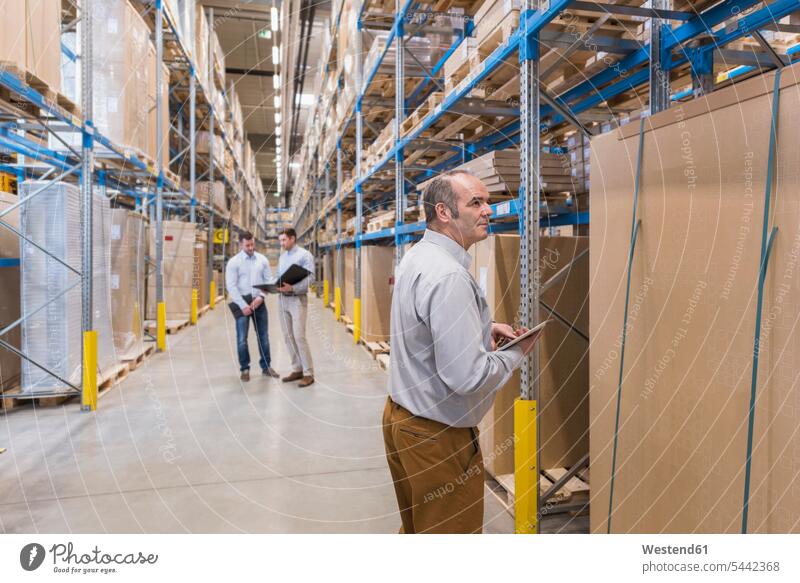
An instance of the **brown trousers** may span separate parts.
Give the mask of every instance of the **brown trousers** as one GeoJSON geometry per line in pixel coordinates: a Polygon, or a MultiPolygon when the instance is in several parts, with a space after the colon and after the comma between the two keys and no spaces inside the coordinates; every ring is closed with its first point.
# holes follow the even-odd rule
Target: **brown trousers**
{"type": "Polygon", "coordinates": [[[388,463],[393,480],[402,521],[401,533],[478,533],[482,531],[484,508],[484,469],[477,428],[460,428],[448,426],[439,422],[416,416],[388,398],[383,417],[383,431],[388,463]]]}

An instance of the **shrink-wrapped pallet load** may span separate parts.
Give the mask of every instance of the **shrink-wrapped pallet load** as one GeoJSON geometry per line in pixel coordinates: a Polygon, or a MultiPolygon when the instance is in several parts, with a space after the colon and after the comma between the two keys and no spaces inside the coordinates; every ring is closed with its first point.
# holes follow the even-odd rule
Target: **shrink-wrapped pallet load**
{"type": "MultiPolygon", "coordinates": [[[[22,311],[29,315],[23,323],[21,351],[32,360],[22,360],[22,391],[28,393],[66,390],[68,386],[64,381],[80,386],[82,345],[81,317],[82,309],[80,280],[81,254],[80,189],[73,184],[26,181],[21,184],[21,196],[25,197],[37,192],[36,196],[21,206],[20,229],[27,240],[21,241],[22,311]],[[61,378],[57,378],[31,362],[38,362],[61,378]],[[47,250],[53,257],[43,252],[39,247],[47,250]]],[[[93,203],[92,258],[92,326],[98,335],[98,371],[102,372],[114,364],[115,358],[110,312],[109,278],[110,274],[110,212],[108,199],[96,190],[93,203]]]]}

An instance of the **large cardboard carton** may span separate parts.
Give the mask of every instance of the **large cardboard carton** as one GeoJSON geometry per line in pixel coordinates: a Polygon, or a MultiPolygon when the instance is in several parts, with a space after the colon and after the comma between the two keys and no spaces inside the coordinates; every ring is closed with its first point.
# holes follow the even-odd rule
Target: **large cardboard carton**
{"type": "Polygon", "coordinates": [[[0,61],[4,62],[23,70],[26,70],[26,22],[25,3],[20,1],[6,2],[3,6],[3,17],[0,21],[0,61]]]}
{"type": "MultiPolygon", "coordinates": [[[[540,459],[543,469],[571,466],[588,452],[588,343],[561,323],[554,322],[548,326],[540,343],[540,394],[539,403],[542,441],[540,459]]],[[[475,245],[472,250],[473,260],[472,273],[485,295],[495,321],[517,326],[520,297],[519,240],[518,235],[494,235],[475,245]]],[[[514,473],[514,437],[513,406],[520,393],[520,377],[517,371],[511,379],[497,394],[493,406],[479,425],[481,446],[487,471],[493,476],[514,473]]],[[[574,266],[566,279],[543,294],[541,300],[584,334],[588,329],[588,256],[583,256],[574,266]]],[[[540,237],[540,266],[542,282],[546,281],[588,245],[587,238],[557,237],[540,237]]],[[[550,310],[540,305],[540,319],[548,318],[550,310]]]]}
{"type": "Polygon", "coordinates": [[[362,265],[361,282],[361,337],[364,341],[373,342],[388,341],[390,336],[390,324],[391,302],[393,286],[395,247],[369,245],[361,248],[362,265]]]}
{"type": "Polygon", "coordinates": [[[343,247],[340,252],[343,258],[342,299],[342,313],[353,319],[354,310],[355,274],[355,251],[354,247],[343,247]]]}
{"type": "MultiPolygon", "coordinates": [[[[612,532],[739,532],[741,528],[754,345],[774,73],[768,73],[650,117],[645,125],[638,214],[641,223],[632,264],[611,526],[612,532]]],[[[748,532],[800,532],[800,494],[797,477],[800,467],[800,390],[797,385],[800,305],[796,299],[800,290],[800,107],[799,66],[783,69],[777,125],[777,151],[768,230],[778,227],[767,268],[759,343],[748,532]]],[[[591,339],[591,530],[598,533],[607,531],[613,447],[633,197],[640,126],[635,123],[592,139],[591,148],[591,339]]]]}
{"type": "MultiPolygon", "coordinates": [[[[20,293],[20,246],[19,237],[4,227],[0,225],[0,330],[18,320],[21,314],[20,293]]],[[[9,389],[18,385],[20,381],[21,365],[19,356],[0,346],[0,391],[9,389]]],[[[21,327],[17,327],[1,339],[19,350],[21,345],[21,327]]],[[[0,192],[0,213],[18,201],[18,197],[4,192],[0,192]]],[[[18,209],[4,216],[2,220],[18,230],[20,225],[18,209]]]]}
{"type": "MultiPolygon", "coordinates": [[[[162,226],[163,234],[163,288],[167,314],[167,319],[186,319],[190,316],[195,264],[196,224],[180,221],[164,221],[162,226]]],[[[155,288],[155,273],[150,273],[148,277],[147,310],[147,319],[156,319],[157,307],[155,288]]],[[[155,228],[151,228],[150,242],[151,257],[155,257],[155,228]]]]}
{"type": "MultiPolygon", "coordinates": [[[[59,3],[51,0],[18,0],[4,3],[3,17],[6,17],[6,5],[24,4],[25,14],[25,69],[46,83],[51,90],[57,92],[61,92],[61,48],[60,39],[61,17],[61,7],[59,3]]],[[[13,31],[13,38],[17,38],[19,31],[13,31]]],[[[10,11],[15,12],[13,6],[10,11]]]]}
{"type": "Polygon", "coordinates": [[[110,278],[111,300],[111,315],[115,349],[119,360],[129,360],[141,354],[143,340],[144,298],[146,234],[147,227],[145,217],[139,213],[123,209],[112,209],[110,237],[111,243],[111,273],[110,278]]]}
{"type": "Polygon", "coordinates": [[[209,303],[208,269],[208,257],[207,232],[203,231],[198,231],[196,235],[196,240],[194,248],[194,260],[192,288],[198,290],[198,307],[203,307],[209,303]]]}

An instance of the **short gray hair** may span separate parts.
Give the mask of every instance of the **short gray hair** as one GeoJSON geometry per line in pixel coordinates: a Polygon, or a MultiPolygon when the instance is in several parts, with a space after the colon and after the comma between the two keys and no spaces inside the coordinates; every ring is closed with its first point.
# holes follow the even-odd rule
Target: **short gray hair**
{"type": "Polygon", "coordinates": [[[437,222],[436,207],[437,203],[443,203],[445,207],[449,209],[453,218],[458,218],[459,215],[457,201],[458,196],[452,185],[452,178],[458,175],[467,175],[472,176],[472,173],[465,170],[454,170],[441,174],[429,182],[423,194],[423,205],[426,221],[430,224],[437,222]]]}

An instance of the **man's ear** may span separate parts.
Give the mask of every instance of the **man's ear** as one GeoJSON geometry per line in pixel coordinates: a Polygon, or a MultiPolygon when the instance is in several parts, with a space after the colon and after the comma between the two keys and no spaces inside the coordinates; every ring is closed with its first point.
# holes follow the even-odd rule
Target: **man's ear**
{"type": "Polygon", "coordinates": [[[438,203],[436,206],[437,217],[441,220],[451,220],[452,218],[449,208],[443,203],[438,203]]]}

